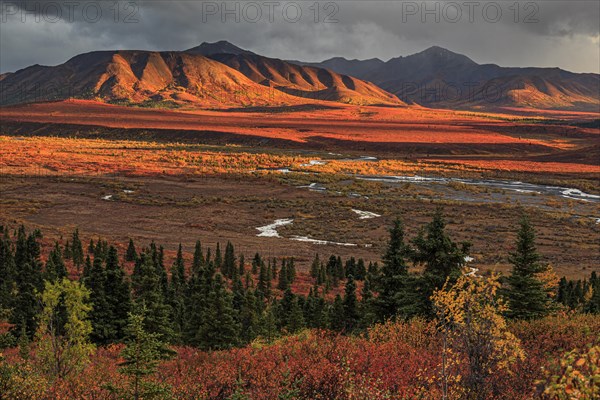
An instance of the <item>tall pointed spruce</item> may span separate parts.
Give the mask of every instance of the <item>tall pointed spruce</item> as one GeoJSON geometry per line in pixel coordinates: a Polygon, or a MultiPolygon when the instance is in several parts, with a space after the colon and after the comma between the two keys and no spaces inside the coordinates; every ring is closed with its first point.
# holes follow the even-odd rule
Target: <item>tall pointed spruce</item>
{"type": "Polygon", "coordinates": [[[524,216],[521,220],[516,243],[516,251],[509,256],[509,261],[513,266],[510,276],[506,279],[507,287],[506,294],[509,309],[507,313],[509,317],[520,319],[535,319],[540,318],[548,314],[550,303],[550,298],[545,288],[543,283],[539,278],[538,274],[544,272],[547,268],[540,263],[540,256],[537,252],[535,241],[535,232],[528,218],[524,216]]]}

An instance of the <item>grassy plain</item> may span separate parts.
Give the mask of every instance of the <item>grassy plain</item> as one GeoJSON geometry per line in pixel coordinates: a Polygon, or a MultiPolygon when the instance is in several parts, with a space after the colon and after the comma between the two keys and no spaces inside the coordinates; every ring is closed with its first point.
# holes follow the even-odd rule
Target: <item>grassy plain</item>
{"type": "MultiPolygon", "coordinates": [[[[129,127],[121,140],[107,126],[96,132],[91,125],[75,134],[59,125],[46,123],[41,131],[21,132],[27,123],[10,122],[0,138],[2,153],[0,157],[1,224],[25,223],[48,233],[47,242],[69,235],[76,226],[87,239],[100,237],[125,244],[130,236],[141,245],[154,240],[173,252],[180,241],[190,253],[197,238],[207,245],[230,240],[249,258],[256,251],[273,256],[295,256],[301,268],[307,268],[315,253],[362,257],[368,261],[379,261],[391,221],[398,215],[405,220],[409,235],[413,237],[438,205],[444,208],[455,239],[472,241],[477,268],[507,271],[507,253],[512,250],[515,226],[523,207],[530,214],[539,233],[540,251],[562,276],[584,277],[600,262],[598,236],[599,203],[540,193],[520,192],[458,182],[443,183],[409,182],[395,184],[358,179],[359,175],[421,176],[513,180],[578,188],[589,193],[600,193],[598,181],[600,166],[574,156],[566,162],[552,161],[575,149],[592,147],[600,136],[596,130],[574,128],[579,133],[559,140],[551,128],[545,138],[538,135],[531,153],[504,154],[505,147],[498,147],[500,153],[470,154],[467,146],[485,147],[484,138],[477,144],[480,133],[464,132],[471,142],[460,143],[460,137],[434,127],[446,123],[449,129],[457,122],[442,111],[431,113],[444,116],[416,138],[429,147],[433,136],[439,137],[438,144],[447,147],[446,154],[407,156],[388,151],[378,152],[374,149],[383,143],[367,142],[373,152],[363,153],[341,141],[338,150],[280,146],[272,141],[256,147],[253,141],[224,145],[188,135],[175,142],[164,131],[151,129],[146,136],[129,127]],[[295,222],[277,229],[281,237],[258,237],[256,228],[289,217],[295,222]],[[292,239],[300,237],[355,245],[315,244],[292,239]],[[364,220],[353,210],[369,211],[381,216],[364,220]],[[377,159],[364,159],[365,154],[377,159]]],[[[489,131],[490,142],[521,146],[522,139],[489,131]]],[[[364,137],[372,135],[368,121],[363,124],[364,137]]],[[[393,131],[398,141],[413,134],[393,131]]],[[[221,124],[229,124],[227,115],[221,115],[221,124]]],[[[265,123],[282,119],[276,114],[265,123]]],[[[330,127],[341,121],[330,120],[330,127]]]]}

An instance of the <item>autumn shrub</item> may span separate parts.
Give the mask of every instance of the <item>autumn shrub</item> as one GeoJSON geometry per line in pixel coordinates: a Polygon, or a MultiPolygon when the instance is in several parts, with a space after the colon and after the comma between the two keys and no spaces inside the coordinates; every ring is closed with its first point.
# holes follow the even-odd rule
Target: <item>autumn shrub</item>
{"type": "MultiPolygon", "coordinates": [[[[346,336],[322,330],[307,330],[269,342],[258,340],[245,347],[223,351],[206,352],[190,347],[177,347],[177,357],[161,363],[152,379],[171,388],[173,397],[179,399],[247,399],[265,400],[290,398],[331,400],[380,399],[441,399],[438,381],[429,382],[426,391],[422,390],[427,380],[439,375],[442,347],[433,323],[422,319],[408,321],[387,322],[373,327],[361,336],[346,336]]],[[[592,356],[583,354],[587,344],[598,343],[600,328],[600,318],[587,315],[562,314],[530,322],[509,322],[508,328],[521,342],[526,358],[513,364],[510,372],[498,369],[492,370],[489,385],[497,389],[491,399],[529,400],[541,398],[540,383],[557,385],[574,377],[567,374],[569,364],[584,376],[589,376],[588,361],[592,356]],[[586,357],[586,365],[576,366],[581,357],[586,357]],[[574,349],[581,349],[576,353],[564,354],[574,349]]],[[[34,365],[23,364],[16,349],[8,349],[0,376],[0,390],[6,390],[5,370],[9,365],[11,390],[20,390],[23,397],[13,396],[7,398],[106,399],[115,398],[105,386],[112,382],[126,384],[125,378],[118,373],[122,344],[98,349],[82,372],[52,382],[34,365]]],[[[573,397],[545,397],[552,400],[573,397]]]]}
{"type": "Polygon", "coordinates": [[[552,400],[592,400],[600,397],[600,346],[591,346],[586,350],[579,351],[575,350],[565,353],[557,362],[553,362],[547,367],[542,368],[544,372],[544,379],[537,381],[541,391],[542,398],[552,400]]]}

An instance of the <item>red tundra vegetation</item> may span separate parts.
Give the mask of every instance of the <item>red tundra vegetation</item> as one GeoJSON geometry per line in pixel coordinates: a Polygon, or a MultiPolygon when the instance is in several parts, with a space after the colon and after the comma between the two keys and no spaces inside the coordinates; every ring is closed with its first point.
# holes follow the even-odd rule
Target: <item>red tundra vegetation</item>
{"type": "MultiPolygon", "coordinates": [[[[319,330],[306,330],[292,336],[286,336],[268,343],[259,339],[246,347],[224,351],[206,352],[191,347],[175,347],[177,357],[162,363],[154,379],[170,387],[175,398],[182,399],[331,399],[442,399],[438,378],[441,366],[442,344],[434,323],[416,319],[408,322],[390,322],[375,326],[360,336],[346,336],[319,330]]],[[[563,354],[572,349],[586,350],[587,345],[600,343],[600,317],[591,315],[562,314],[530,322],[510,322],[509,328],[520,340],[526,356],[523,361],[517,361],[509,372],[493,374],[491,385],[496,391],[492,399],[559,399],[542,393],[556,371],[556,364],[563,354]]],[[[127,378],[117,373],[122,345],[112,345],[105,348],[99,348],[83,372],[61,380],[51,381],[35,370],[36,356],[32,353],[29,361],[22,360],[17,349],[8,350],[4,356],[9,363],[25,363],[31,374],[22,377],[20,399],[46,398],[51,399],[109,399],[116,398],[106,389],[107,384],[126,385],[127,378]]],[[[591,397],[575,396],[568,399],[586,399],[591,397]]]]}

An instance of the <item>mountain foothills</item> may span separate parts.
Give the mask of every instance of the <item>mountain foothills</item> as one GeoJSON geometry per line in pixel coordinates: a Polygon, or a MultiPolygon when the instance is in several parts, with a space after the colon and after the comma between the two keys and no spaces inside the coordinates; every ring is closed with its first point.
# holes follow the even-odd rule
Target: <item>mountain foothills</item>
{"type": "Polygon", "coordinates": [[[0,104],[5,105],[72,98],[95,99],[111,103],[161,106],[232,107],[293,105],[316,101],[330,101],[361,105],[405,106],[409,104],[460,109],[491,109],[503,107],[521,107],[547,109],[567,109],[581,111],[596,111],[600,105],[600,79],[598,74],[577,74],[554,68],[507,68],[494,65],[480,65],[465,56],[437,47],[410,56],[393,58],[386,62],[378,59],[352,60],[337,57],[318,63],[280,60],[259,55],[224,41],[213,43],[204,43],[188,50],[159,52],[131,50],[99,51],[79,55],[58,66],[31,66],[15,72],[0,75],[0,104]]]}
{"type": "Polygon", "coordinates": [[[600,104],[600,75],[591,73],[583,74],[574,73],[555,68],[509,68],[491,64],[479,64],[467,57],[436,46],[410,56],[393,58],[386,62],[377,59],[369,60],[347,60],[340,57],[309,65],[323,67],[342,73],[351,73],[358,78],[367,80],[396,95],[403,101],[431,107],[465,108],[524,107],[547,109],[570,108],[576,110],[598,111],[600,104]]]}
{"type": "Polygon", "coordinates": [[[2,80],[1,104],[11,104],[72,98],[97,98],[104,101],[124,104],[163,105],[175,106],[185,104],[211,107],[234,106],[292,105],[306,102],[305,98],[334,101],[355,104],[403,104],[397,97],[368,82],[321,68],[305,67],[256,55],[224,42],[211,45],[204,45],[182,52],[116,51],[100,51],[79,55],[60,65],[52,67],[35,65],[9,75],[2,80]]]}

